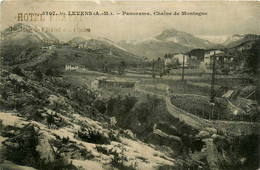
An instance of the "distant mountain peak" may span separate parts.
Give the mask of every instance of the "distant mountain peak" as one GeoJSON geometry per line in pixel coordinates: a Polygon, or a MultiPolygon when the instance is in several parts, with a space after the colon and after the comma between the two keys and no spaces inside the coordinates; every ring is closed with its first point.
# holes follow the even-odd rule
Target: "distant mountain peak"
{"type": "Polygon", "coordinates": [[[34,29],[34,27],[28,24],[20,23],[18,23],[13,26],[11,26],[3,31],[1,36],[3,45],[4,44],[12,44],[23,45],[29,42],[33,44],[37,43],[41,43],[44,41],[54,41],[58,40],[55,36],[48,32],[46,32],[41,30],[39,31],[34,29]]]}
{"type": "Polygon", "coordinates": [[[81,43],[87,41],[87,38],[79,37],[76,37],[72,38],[69,42],[77,43],[81,43]]]}
{"type": "Polygon", "coordinates": [[[224,45],[226,45],[228,47],[234,47],[238,45],[247,41],[254,40],[258,40],[260,39],[260,35],[252,34],[233,34],[232,36],[228,37],[226,41],[225,40],[224,45]]]}
{"type": "Polygon", "coordinates": [[[158,34],[154,37],[156,40],[167,41],[171,41],[175,43],[177,43],[181,45],[193,48],[207,48],[213,45],[214,44],[209,41],[204,39],[202,39],[191,34],[186,32],[177,30],[173,28],[166,28],[168,29],[164,29],[160,34],[158,34]]]}
{"type": "Polygon", "coordinates": [[[173,28],[166,28],[164,29],[163,29],[162,33],[169,34],[182,32],[178,30],[173,28]]]}
{"type": "Polygon", "coordinates": [[[154,35],[154,36],[133,42],[120,42],[119,45],[129,51],[137,55],[142,56],[152,57],[159,56],[163,56],[168,53],[177,53],[190,51],[190,50],[198,48],[204,49],[211,48],[214,44],[210,42],[207,40],[199,38],[189,33],[182,31],[177,30],[173,28],[165,28],[167,29],[163,29],[160,33],[154,35]]]}
{"type": "Polygon", "coordinates": [[[173,28],[168,28],[166,29],[165,29],[154,37],[155,39],[162,40],[166,40],[166,42],[169,38],[181,36],[185,36],[185,34],[189,35],[191,35],[182,31],[179,31],[173,28]]]}

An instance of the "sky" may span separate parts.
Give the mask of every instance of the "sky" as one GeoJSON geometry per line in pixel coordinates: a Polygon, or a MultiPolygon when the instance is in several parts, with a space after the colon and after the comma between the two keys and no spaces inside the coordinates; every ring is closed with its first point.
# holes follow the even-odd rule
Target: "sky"
{"type": "Polygon", "coordinates": [[[105,11],[112,12],[114,16],[83,16],[80,21],[65,21],[60,21],[50,20],[49,16],[45,16],[45,21],[18,21],[23,23],[42,28],[42,27],[68,29],[67,31],[53,32],[59,39],[68,40],[77,36],[90,38],[101,37],[105,37],[114,41],[125,40],[138,40],[154,36],[167,28],[172,28],[199,36],[218,36],[238,34],[260,34],[260,2],[171,2],[167,1],[161,2],[125,2],[111,1],[103,2],[97,1],[93,2],[79,1],[75,2],[63,1],[52,2],[36,1],[4,1],[1,5],[1,31],[17,23],[17,19],[18,13],[38,13],[54,11],[57,13],[63,12],[67,14],[70,11],[96,11],[101,12],[105,11]],[[123,11],[130,12],[149,12],[153,15],[153,12],[180,12],[184,11],[189,12],[203,12],[208,14],[201,16],[188,16],[178,15],[158,16],[154,15],[146,16],[125,16],[121,15],[123,11]],[[91,32],[73,32],[74,28],[86,29],[90,28],[91,32]],[[120,16],[115,14],[120,12],[120,16]]]}

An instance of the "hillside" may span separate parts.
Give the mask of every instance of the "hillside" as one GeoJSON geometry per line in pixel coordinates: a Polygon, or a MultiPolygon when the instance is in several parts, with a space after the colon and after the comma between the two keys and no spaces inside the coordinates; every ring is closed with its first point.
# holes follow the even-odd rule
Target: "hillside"
{"type": "Polygon", "coordinates": [[[141,62],[139,58],[131,54],[124,51],[113,48],[107,48],[103,45],[101,48],[93,50],[88,50],[71,47],[64,47],[58,48],[54,50],[57,57],[53,57],[51,60],[47,61],[49,67],[55,68],[63,71],[65,67],[66,64],[68,64],[72,63],[85,66],[87,69],[104,72],[109,72],[118,70],[118,67],[122,61],[123,62],[125,63],[125,67],[135,66],[136,64],[141,62]]]}
{"type": "Polygon", "coordinates": [[[97,98],[98,94],[93,92],[86,86],[73,86],[61,78],[35,74],[32,72],[17,72],[14,74],[4,70],[1,74],[0,84],[4,85],[0,88],[1,95],[0,102],[0,164],[1,168],[15,167],[19,168],[32,169],[96,169],[154,169],[163,166],[170,167],[179,166],[176,161],[163,151],[163,147],[161,148],[154,145],[149,145],[137,139],[135,135],[129,130],[124,130],[119,128],[106,116],[99,113],[101,100],[97,98]],[[139,151],[137,148],[143,148],[139,151]]]}
{"type": "MultiPolygon", "coordinates": [[[[107,98],[103,98],[104,92],[110,91],[108,89],[93,91],[86,85],[74,85],[67,79],[44,74],[40,70],[24,71],[15,69],[10,72],[3,70],[0,77],[0,123],[0,156],[1,168],[16,167],[20,169],[81,169],[108,169],[131,170],[138,169],[142,170],[151,169],[157,170],[164,169],[236,169],[242,166],[252,170],[258,165],[256,153],[259,139],[254,135],[233,136],[227,133],[224,127],[219,130],[212,127],[204,127],[199,123],[202,129],[198,130],[185,121],[175,117],[167,111],[168,106],[164,99],[151,93],[128,89],[127,92],[115,95],[115,89],[111,89],[113,94],[107,98]],[[245,146],[248,148],[247,152],[243,151],[245,146]]],[[[174,113],[180,116],[183,114],[174,113]]]]}
{"type": "Polygon", "coordinates": [[[125,62],[126,66],[135,65],[140,62],[140,58],[128,52],[114,43],[114,42],[105,38],[87,39],[80,37],[75,37],[66,44],[60,44],[58,39],[55,36],[48,32],[34,30],[36,29],[29,25],[18,23],[2,32],[1,56],[3,57],[2,64],[6,67],[16,65],[23,68],[31,69],[33,67],[37,67],[46,71],[48,69],[64,70],[66,64],[73,63],[83,65],[87,68],[94,70],[116,70],[121,62],[125,62]],[[84,49],[79,46],[85,44],[84,49]],[[73,42],[76,45],[72,47],[73,42]]]}
{"type": "Polygon", "coordinates": [[[89,50],[94,50],[103,48],[104,49],[108,49],[111,54],[114,51],[122,51],[126,52],[128,51],[119,46],[114,42],[113,41],[106,38],[100,37],[94,39],[90,39],[81,37],[76,37],[67,42],[71,44],[74,43],[76,47],[81,48],[83,48],[89,50]]]}
{"type": "Polygon", "coordinates": [[[75,37],[67,43],[71,44],[67,46],[62,46],[54,50],[57,55],[49,64],[55,66],[53,67],[64,69],[65,65],[69,63],[73,63],[83,65],[88,69],[97,71],[98,70],[104,72],[109,72],[117,70],[121,63],[124,62],[124,67],[134,66],[141,62],[141,59],[137,56],[130,53],[118,46],[112,41],[104,38],[88,39],[80,37],[75,37]]]}
{"type": "Polygon", "coordinates": [[[49,44],[49,46],[54,43],[59,42],[58,38],[57,38],[49,32],[38,30],[34,27],[26,24],[19,23],[4,30],[1,35],[1,50],[2,64],[5,66],[10,66],[18,64],[22,64],[25,67],[28,63],[28,66],[32,66],[39,63],[43,62],[49,58],[53,55],[53,51],[47,50],[43,50],[42,47],[45,46],[47,47],[46,44],[49,44]]]}

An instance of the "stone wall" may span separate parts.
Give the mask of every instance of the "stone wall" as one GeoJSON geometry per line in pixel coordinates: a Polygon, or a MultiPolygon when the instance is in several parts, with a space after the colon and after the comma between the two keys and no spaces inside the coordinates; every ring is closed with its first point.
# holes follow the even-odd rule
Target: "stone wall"
{"type": "Polygon", "coordinates": [[[214,128],[224,133],[232,135],[243,135],[258,134],[259,132],[259,127],[260,129],[259,123],[255,123],[238,121],[214,121],[206,120],[187,112],[175,106],[171,103],[171,99],[168,95],[166,98],[166,104],[168,112],[173,116],[180,119],[180,121],[182,121],[191,126],[194,128],[201,130],[205,130],[206,127],[214,128]]]}
{"type": "Polygon", "coordinates": [[[134,88],[135,84],[135,82],[125,81],[119,81],[102,79],[100,80],[98,80],[100,86],[110,87],[114,87],[129,88],[134,88]]]}

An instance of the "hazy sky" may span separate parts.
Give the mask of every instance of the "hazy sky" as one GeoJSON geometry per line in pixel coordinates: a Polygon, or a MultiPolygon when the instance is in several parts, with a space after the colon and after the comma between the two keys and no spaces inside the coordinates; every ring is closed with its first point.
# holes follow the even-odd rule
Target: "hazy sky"
{"type": "Polygon", "coordinates": [[[45,21],[24,21],[21,23],[29,24],[33,26],[42,27],[66,28],[70,29],[77,28],[91,28],[90,32],[77,33],[71,32],[63,32],[59,33],[55,32],[53,34],[60,38],[67,40],[76,36],[89,37],[105,37],[115,41],[122,40],[128,40],[141,39],[153,36],[161,31],[165,28],[173,28],[193,34],[201,36],[204,35],[208,36],[221,35],[231,35],[236,33],[241,34],[249,33],[260,34],[260,2],[97,2],[20,2],[2,2],[1,11],[1,24],[2,30],[17,23],[17,19],[18,13],[41,13],[44,11],[54,11],[58,13],[61,11],[67,13],[70,11],[97,11],[101,12],[106,11],[113,12],[114,14],[124,12],[148,12],[152,13],[156,11],[163,12],[180,12],[184,11],[191,12],[207,12],[206,16],[159,16],[152,15],[150,16],[124,16],[120,15],[106,16],[86,16],[82,17],[82,21],[52,21],[46,16],[45,21]]]}

